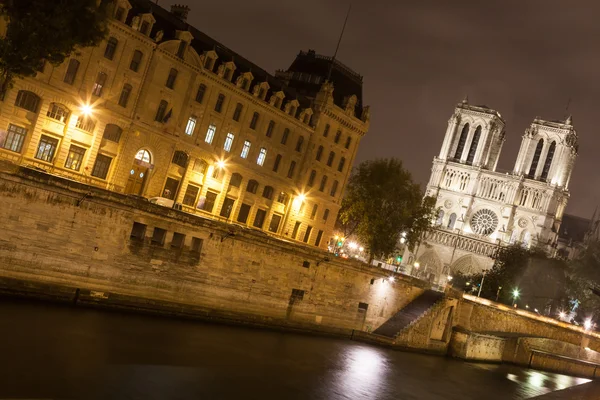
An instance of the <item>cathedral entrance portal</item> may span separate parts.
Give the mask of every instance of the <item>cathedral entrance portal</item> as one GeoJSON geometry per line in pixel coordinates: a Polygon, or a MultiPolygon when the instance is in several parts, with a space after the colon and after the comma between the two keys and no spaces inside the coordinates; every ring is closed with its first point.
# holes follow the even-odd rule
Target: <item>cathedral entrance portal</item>
{"type": "Polygon", "coordinates": [[[142,195],[143,191],[148,178],[148,174],[154,166],[151,162],[151,156],[148,150],[140,149],[136,155],[130,171],[128,181],[125,190],[126,194],[142,195]]]}

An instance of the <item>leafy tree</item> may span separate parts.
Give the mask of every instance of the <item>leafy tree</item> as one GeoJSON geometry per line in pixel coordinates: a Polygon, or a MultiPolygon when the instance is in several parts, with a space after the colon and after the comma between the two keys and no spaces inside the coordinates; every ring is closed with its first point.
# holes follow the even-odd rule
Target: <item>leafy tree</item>
{"type": "Polygon", "coordinates": [[[385,258],[394,253],[402,232],[407,232],[407,242],[412,245],[419,239],[423,231],[429,228],[434,213],[432,200],[423,200],[423,195],[418,184],[414,183],[410,173],[404,169],[401,161],[397,159],[380,159],[362,162],[354,172],[350,179],[339,216],[340,222],[346,236],[355,235],[369,252],[370,261],[375,257],[385,258]]]}
{"type": "Polygon", "coordinates": [[[0,92],[4,93],[12,84],[13,79],[34,76],[45,61],[55,65],[59,65],[74,52],[76,47],[96,46],[104,37],[107,31],[106,24],[106,0],[98,6],[96,0],[0,0],[0,14],[8,24],[4,37],[0,38],[0,77],[1,83],[0,92]]]}
{"type": "Polygon", "coordinates": [[[576,305],[577,318],[580,322],[589,317],[597,321],[600,315],[600,242],[590,242],[574,261],[569,264],[569,278],[568,293],[571,299],[576,305]]]}

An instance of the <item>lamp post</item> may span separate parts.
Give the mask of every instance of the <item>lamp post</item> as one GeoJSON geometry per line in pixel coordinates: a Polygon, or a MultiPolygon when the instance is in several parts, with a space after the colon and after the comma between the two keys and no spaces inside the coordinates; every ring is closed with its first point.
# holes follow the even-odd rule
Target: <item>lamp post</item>
{"type": "Polygon", "coordinates": [[[486,273],[486,271],[484,271],[483,274],[482,279],[480,283],[479,289],[477,297],[480,297],[481,292],[485,277],[486,273]]]}
{"type": "Polygon", "coordinates": [[[519,298],[520,293],[518,289],[514,289],[513,292],[513,307],[516,307],[516,303],[518,296],[519,298]]]}
{"type": "Polygon", "coordinates": [[[497,292],[496,296],[496,300],[494,301],[498,302],[499,296],[499,294],[502,288],[502,286],[499,286],[497,292]]]}

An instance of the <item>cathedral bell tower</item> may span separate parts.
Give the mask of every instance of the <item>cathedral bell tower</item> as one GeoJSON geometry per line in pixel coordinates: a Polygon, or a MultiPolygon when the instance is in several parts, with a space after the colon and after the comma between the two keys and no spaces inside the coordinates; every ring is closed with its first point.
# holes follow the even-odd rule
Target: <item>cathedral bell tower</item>
{"type": "Polygon", "coordinates": [[[495,170],[503,143],[505,134],[504,129],[505,123],[500,113],[485,106],[474,106],[469,104],[466,97],[462,102],[457,105],[453,114],[449,121],[446,133],[439,156],[439,160],[450,161],[491,170],[495,170]]]}
{"type": "Polygon", "coordinates": [[[577,135],[572,123],[570,115],[564,122],[560,121],[549,122],[536,118],[524,134],[514,170],[514,175],[522,175],[529,179],[545,182],[566,190],[568,185],[578,150],[577,135]]]}

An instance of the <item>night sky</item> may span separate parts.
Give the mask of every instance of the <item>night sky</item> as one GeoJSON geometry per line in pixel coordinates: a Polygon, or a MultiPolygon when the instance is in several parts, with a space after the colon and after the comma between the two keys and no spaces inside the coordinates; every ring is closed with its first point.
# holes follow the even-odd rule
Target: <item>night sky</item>
{"type": "MultiPolygon", "coordinates": [[[[456,103],[468,95],[471,104],[486,105],[500,112],[507,122],[506,138],[499,165],[500,169],[513,169],[523,132],[536,116],[549,120],[565,119],[567,102],[579,137],[580,151],[570,186],[571,196],[567,212],[589,218],[600,201],[600,177],[596,172],[600,160],[596,153],[599,143],[594,121],[597,116],[600,88],[600,5],[599,1],[519,0],[411,0],[354,0],[352,11],[338,56],[339,60],[364,76],[364,102],[372,107],[371,129],[361,143],[356,162],[381,157],[398,157],[424,187],[429,177],[432,158],[439,153],[448,120],[456,103]]],[[[299,50],[315,49],[319,53],[329,55],[333,53],[348,5],[348,0],[252,0],[205,1],[177,0],[192,7],[188,22],[271,73],[288,67],[299,50]]],[[[168,9],[173,1],[160,0],[160,5],[168,9]]]]}

